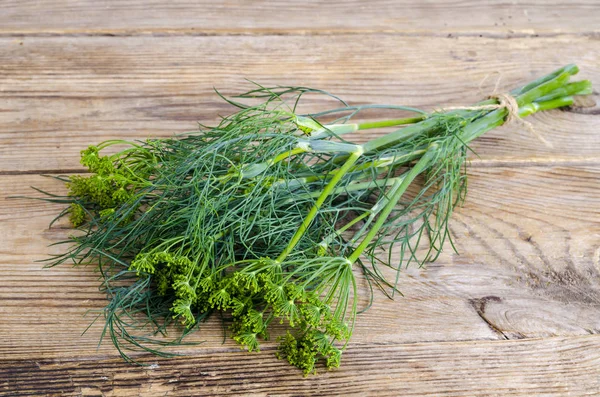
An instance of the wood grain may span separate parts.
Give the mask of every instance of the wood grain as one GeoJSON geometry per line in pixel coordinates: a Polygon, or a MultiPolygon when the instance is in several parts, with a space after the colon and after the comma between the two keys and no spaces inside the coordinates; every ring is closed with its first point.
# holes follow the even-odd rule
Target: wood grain
{"type": "Polygon", "coordinates": [[[217,2],[205,0],[149,1],[136,0],[118,1],[96,1],[90,0],[71,2],[48,0],[42,2],[30,0],[5,0],[0,7],[0,33],[9,34],[138,34],[142,33],[163,34],[269,34],[273,32],[280,34],[328,34],[342,32],[397,32],[423,35],[472,34],[529,35],[552,34],[568,32],[587,33],[599,32],[597,24],[600,14],[597,2],[593,0],[582,0],[563,2],[554,0],[539,2],[514,1],[508,2],[497,0],[483,2],[470,0],[434,1],[425,2],[376,0],[366,3],[359,0],[341,1],[307,0],[301,2],[256,0],[217,2]]]}
{"type": "Polygon", "coordinates": [[[78,360],[47,360],[34,355],[22,360],[0,359],[0,393],[7,391],[12,396],[53,395],[68,396],[256,396],[341,395],[362,396],[366,395],[389,396],[594,396],[600,389],[600,338],[587,336],[507,341],[491,341],[369,345],[346,352],[344,365],[339,369],[304,378],[294,369],[284,365],[274,357],[271,351],[250,354],[223,349],[207,352],[201,356],[156,361],[153,367],[133,367],[114,359],[90,357],[78,360]]]}
{"type": "MultiPolygon", "coordinates": [[[[378,293],[373,309],[360,316],[350,349],[361,349],[363,344],[406,343],[437,341],[508,339],[580,335],[600,333],[600,267],[597,250],[600,245],[600,195],[596,192],[600,178],[600,166],[590,167],[485,167],[470,170],[470,192],[465,206],[456,213],[451,225],[458,254],[448,247],[438,261],[422,269],[408,268],[401,278],[401,289],[406,296],[391,302],[378,293]]],[[[92,268],[73,268],[66,265],[44,270],[36,261],[63,250],[60,246],[47,248],[49,244],[65,239],[70,233],[66,220],[47,230],[47,224],[61,209],[60,205],[22,199],[5,200],[7,195],[32,195],[29,185],[56,192],[65,191],[59,182],[33,175],[0,176],[0,201],[7,204],[0,208],[0,227],[3,243],[0,253],[0,296],[4,321],[0,323],[0,354],[6,358],[26,360],[34,349],[38,356],[45,359],[84,357],[96,354],[112,357],[117,354],[108,342],[95,352],[102,326],[101,320],[83,336],[79,336],[94,317],[82,317],[90,309],[99,310],[107,303],[98,289],[98,279],[92,268]]],[[[230,340],[222,346],[222,329],[218,321],[211,319],[192,340],[207,342],[193,351],[196,355],[213,348],[236,348],[230,340]]],[[[266,342],[267,348],[274,348],[274,342],[266,342]]]]}
{"type": "MultiPolygon", "coordinates": [[[[577,63],[596,87],[600,82],[600,9],[596,0],[486,1],[463,0],[412,2],[407,0],[283,1],[134,0],[112,1],[7,0],[0,2],[0,320],[0,396],[154,396],[221,395],[268,396],[315,395],[438,396],[582,396],[600,395],[600,158],[599,91],[568,109],[538,114],[529,120],[555,146],[549,149],[515,124],[490,132],[473,144],[468,199],[450,223],[458,254],[447,248],[438,261],[422,269],[409,268],[400,276],[404,297],[391,301],[378,294],[373,307],[361,317],[340,369],[307,378],[274,357],[275,341],[264,342],[261,353],[247,354],[227,339],[224,344],[219,321],[211,318],[191,340],[207,343],[173,350],[189,356],[173,359],[139,358],[154,366],[141,368],[123,363],[110,343],[96,347],[102,328],[101,320],[81,335],[95,314],[106,302],[92,267],[42,269],[39,261],[62,249],[46,245],[67,238],[72,231],[63,220],[50,229],[46,226],[62,206],[7,196],[35,194],[29,185],[55,191],[63,186],[38,174],[81,172],[77,154],[87,145],[108,138],[144,139],[195,129],[195,122],[210,123],[232,110],[217,100],[213,86],[230,95],[249,87],[244,77],[265,84],[294,84],[323,88],[355,103],[394,103],[429,109],[470,104],[489,94],[499,75],[501,91],[525,83],[566,63],[577,63]]],[[[305,110],[321,108],[328,103],[312,97],[305,110]]],[[[383,132],[357,136],[358,142],[383,132]]]]}
{"type": "MultiPolygon", "coordinates": [[[[264,84],[287,84],[317,87],[335,93],[353,103],[394,103],[428,109],[473,103],[491,92],[499,71],[503,88],[509,89],[547,73],[568,62],[577,62],[582,70],[581,77],[600,82],[600,41],[584,37],[563,37],[503,40],[484,38],[441,39],[424,37],[406,38],[383,34],[367,36],[358,40],[352,35],[329,37],[314,36],[216,37],[129,37],[116,39],[108,37],[63,37],[12,39],[0,38],[0,173],[41,172],[48,170],[79,170],[79,151],[91,144],[109,138],[141,139],[151,136],[167,136],[196,128],[196,122],[212,123],[218,115],[233,111],[214,94],[213,86],[227,94],[239,93],[251,86],[242,79],[249,78],[264,84]],[[479,86],[486,76],[489,83],[479,86]]],[[[594,95],[570,109],[554,111],[532,116],[533,125],[555,146],[551,150],[517,124],[493,131],[477,141],[473,147],[481,160],[501,163],[540,162],[596,164],[600,153],[600,137],[597,133],[598,96],[594,95]]],[[[336,105],[312,99],[307,110],[336,105]]],[[[356,139],[362,141],[374,135],[365,133],[356,139]]]]}
{"type": "MultiPolygon", "coordinates": [[[[47,247],[48,245],[66,239],[71,232],[65,219],[48,230],[48,223],[61,209],[61,205],[22,199],[5,200],[7,195],[33,195],[30,184],[48,191],[65,191],[62,185],[50,179],[32,175],[0,176],[0,202],[9,204],[0,208],[0,230],[3,243],[0,249],[0,299],[3,303],[0,312],[4,321],[0,321],[0,356],[26,359],[30,355],[32,346],[41,357],[66,359],[94,354],[103,325],[101,319],[84,336],[80,336],[93,319],[93,315],[82,317],[89,310],[100,310],[106,305],[106,297],[98,291],[99,283],[98,276],[92,267],[76,268],[65,265],[50,269],[43,269],[38,261],[63,251],[61,246],[47,247]]],[[[368,311],[358,325],[354,335],[357,343],[409,342],[431,340],[498,339],[498,335],[484,323],[467,299],[454,297],[440,290],[440,286],[428,279],[418,277],[424,270],[410,269],[406,275],[401,289],[407,296],[393,303],[378,293],[376,303],[378,310],[368,311]],[[438,326],[440,316],[446,318],[443,329],[438,326]]],[[[197,354],[208,348],[223,347],[223,328],[216,317],[202,326],[202,331],[190,340],[197,341],[207,340],[205,344],[198,346],[197,354]]],[[[116,352],[108,340],[99,353],[114,357],[116,352]]],[[[236,344],[227,338],[225,347],[236,350],[236,344]]],[[[266,344],[273,349],[274,341],[266,344]]]]}

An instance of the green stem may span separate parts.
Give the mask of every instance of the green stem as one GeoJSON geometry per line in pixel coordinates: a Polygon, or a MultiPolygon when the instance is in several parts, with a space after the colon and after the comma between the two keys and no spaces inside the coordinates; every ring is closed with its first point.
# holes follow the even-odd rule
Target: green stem
{"type": "Polygon", "coordinates": [[[554,78],[516,97],[517,102],[519,106],[523,106],[525,104],[533,102],[538,98],[542,97],[563,86],[568,83],[571,74],[567,71],[560,74],[554,78]]]}
{"type": "Polygon", "coordinates": [[[417,176],[427,169],[427,168],[436,157],[438,148],[437,144],[432,144],[423,156],[406,175],[399,187],[395,190],[376,221],[365,237],[347,259],[352,263],[356,262],[375,237],[402,196],[409,186],[417,176]]]}
{"type": "Polygon", "coordinates": [[[110,140],[104,141],[97,145],[95,146],[100,150],[113,145],[120,145],[120,144],[133,146],[134,147],[138,148],[142,147],[134,142],[118,139],[113,139],[115,140],[110,140]]]}
{"type": "Polygon", "coordinates": [[[577,74],[579,70],[577,66],[573,64],[569,64],[545,76],[541,77],[522,87],[511,91],[512,96],[522,94],[548,81],[565,72],[569,73],[571,75],[577,74]]]}
{"type": "Polygon", "coordinates": [[[372,140],[363,145],[366,153],[370,153],[407,140],[421,134],[425,134],[429,132],[433,132],[438,125],[437,119],[428,119],[398,130],[372,140]]]}
{"type": "Polygon", "coordinates": [[[360,111],[370,109],[402,110],[412,112],[424,115],[428,115],[425,111],[416,108],[404,106],[392,105],[371,104],[369,105],[347,106],[343,107],[310,114],[308,116],[313,118],[317,118],[323,116],[337,113],[352,112],[354,115],[360,111]]]}
{"type": "MultiPolygon", "coordinates": [[[[541,110],[551,109],[572,104],[572,97],[556,97],[561,94],[568,94],[589,90],[589,83],[567,84],[568,78],[577,71],[572,67],[566,67],[515,92],[520,108],[519,116],[524,117],[541,110]]],[[[440,127],[436,119],[426,119],[426,115],[412,118],[384,120],[359,124],[344,124],[327,126],[333,129],[338,128],[340,133],[352,132],[351,130],[362,130],[404,124],[413,124],[367,142],[363,147],[365,152],[374,152],[410,139],[418,135],[433,133],[440,127]]],[[[353,153],[346,156],[340,156],[340,160],[344,161],[343,166],[329,173],[330,181],[322,192],[311,193],[311,196],[318,194],[318,199],[296,233],[277,260],[281,261],[287,257],[302,237],[324,202],[330,195],[340,193],[339,189],[334,188],[341,178],[349,172],[357,171],[364,168],[364,164],[352,167],[360,155],[353,153]]],[[[349,258],[352,262],[356,261],[372,240],[395,205],[414,178],[428,165],[434,148],[430,147],[423,155],[424,150],[416,151],[415,155],[422,155],[421,159],[407,175],[398,189],[392,192],[392,196],[375,223],[361,243],[349,258]]],[[[505,108],[491,111],[467,125],[461,133],[461,138],[466,144],[488,131],[504,123],[507,113],[505,108]]],[[[308,144],[325,151],[333,150],[336,144],[332,142],[318,143],[313,141],[308,144]]],[[[273,161],[279,161],[287,156],[300,153],[300,149],[295,149],[291,152],[287,152],[276,157],[273,161]]],[[[496,100],[488,100],[475,105],[494,104],[496,100]]],[[[362,185],[356,184],[356,190],[361,189],[362,185]]],[[[371,162],[373,166],[382,159],[371,162]]],[[[458,112],[471,112],[467,109],[458,112]]]]}
{"type": "MultiPolygon", "coordinates": [[[[340,235],[360,221],[371,214],[371,210],[367,210],[360,215],[356,217],[340,228],[335,231],[335,232],[331,234],[331,236],[336,235],[340,235]]],[[[325,237],[324,241],[329,238],[330,237],[325,237]]]]}
{"type": "Polygon", "coordinates": [[[576,82],[570,83],[563,86],[542,97],[537,98],[535,101],[538,102],[543,102],[551,100],[562,97],[566,97],[574,95],[587,95],[592,93],[592,88],[591,81],[587,80],[583,80],[576,82]]]}
{"type": "Polygon", "coordinates": [[[418,123],[419,121],[423,121],[428,116],[421,116],[417,117],[409,117],[401,119],[394,119],[373,121],[357,124],[333,124],[325,125],[324,128],[312,132],[309,139],[321,139],[333,136],[337,136],[363,130],[369,130],[375,128],[379,128],[392,127],[402,125],[418,123]]]}
{"type": "Polygon", "coordinates": [[[382,128],[416,123],[425,119],[426,115],[416,117],[395,119],[380,120],[371,122],[366,122],[358,124],[357,123],[335,124],[324,125],[323,128],[311,132],[309,139],[319,139],[351,133],[361,130],[365,130],[378,128],[382,128]]]}
{"type": "MultiPolygon", "coordinates": [[[[506,117],[508,113],[506,109],[497,109],[474,121],[465,127],[463,131],[461,132],[460,137],[463,142],[468,143],[472,141],[486,132],[496,127],[503,125],[506,117]]],[[[522,106],[519,109],[519,117],[526,117],[538,111],[547,110],[567,106],[573,103],[573,97],[565,97],[543,102],[532,102],[522,106]]]]}
{"type": "Polygon", "coordinates": [[[358,130],[364,130],[377,128],[381,128],[400,125],[413,124],[424,120],[427,117],[424,115],[422,116],[409,118],[393,119],[376,121],[370,122],[366,122],[358,124],[358,130]]]}
{"type": "Polygon", "coordinates": [[[400,188],[402,183],[405,178],[405,175],[402,175],[396,178],[391,178],[395,181],[392,186],[388,192],[380,198],[376,204],[372,207],[370,211],[370,215],[359,230],[356,232],[350,241],[350,244],[355,244],[368,229],[377,216],[385,207],[390,200],[390,198],[394,196],[396,191],[400,188]]]}
{"type": "MultiPolygon", "coordinates": [[[[373,175],[373,169],[378,174],[384,173],[391,167],[395,167],[416,160],[426,152],[426,149],[417,149],[405,154],[384,157],[371,161],[352,166],[348,171],[347,174],[353,173],[353,180],[359,180],[364,177],[369,179],[369,182],[359,183],[355,183],[348,186],[336,189],[333,194],[340,194],[346,191],[353,191],[364,190],[370,186],[388,186],[394,183],[395,178],[387,179],[385,183],[383,180],[370,180],[373,175]],[[360,171],[365,171],[359,174],[355,174],[360,171]]],[[[315,175],[304,177],[299,177],[291,181],[287,181],[282,179],[275,181],[272,185],[285,185],[288,189],[292,187],[292,183],[299,187],[306,187],[315,182],[320,182],[332,178],[339,171],[339,167],[319,176],[315,175]]],[[[306,198],[307,197],[317,197],[321,194],[321,190],[303,194],[296,197],[306,198]]],[[[295,198],[289,198],[290,202],[295,198]]]]}
{"type": "Polygon", "coordinates": [[[525,117],[539,111],[543,111],[572,105],[573,101],[572,97],[568,96],[540,102],[533,102],[529,104],[525,105],[519,109],[519,117],[525,117]]]}
{"type": "MultiPolygon", "coordinates": [[[[564,93],[571,95],[581,92],[585,94],[589,89],[590,84],[588,82],[572,83],[577,85],[572,86],[567,83],[570,77],[578,72],[577,65],[567,65],[546,76],[536,80],[520,89],[514,90],[511,94],[516,96],[519,106],[523,106],[540,99],[544,101],[555,98],[562,93],[556,90],[564,89],[564,93]]],[[[438,124],[432,119],[425,119],[425,120],[395,131],[367,142],[364,146],[367,153],[383,149],[409,139],[420,134],[425,134],[434,131],[438,124]]],[[[478,106],[497,103],[497,101],[490,99],[479,103],[473,106],[478,106]]],[[[459,110],[458,113],[463,112],[469,112],[469,110],[459,110]]],[[[555,102],[553,106],[558,107],[559,103],[555,102]]],[[[503,117],[506,117],[506,110],[504,110],[503,117]]],[[[493,111],[487,114],[495,113],[493,111]]]]}
{"type": "Polygon", "coordinates": [[[362,154],[362,152],[352,152],[346,161],[325,187],[298,229],[286,247],[275,261],[282,262],[288,256],[298,243],[316,216],[322,205],[334,190],[336,185],[343,177],[357,160],[359,159],[362,154]]]}
{"type": "Polygon", "coordinates": [[[294,148],[294,149],[287,151],[276,156],[271,162],[271,164],[275,164],[288,158],[294,155],[304,153],[305,151],[304,149],[300,148],[294,148]]]}
{"type": "MultiPolygon", "coordinates": [[[[398,177],[394,178],[390,178],[385,180],[376,180],[365,182],[360,182],[349,184],[351,185],[335,188],[331,193],[331,195],[337,195],[349,192],[361,191],[371,189],[377,187],[392,186],[398,179],[402,179],[402,177],[398,177]]],[[[320,191],[316,191],[304,194],[299,194],[296,198],[315,198],[320,196],[322,192],[320,191]]]]}
{"type": "MultiPolygon", "coordinates": [[[[357,183],[341,188],[334,189],[332,195],[341,194],[346,192],[366,190],[375,187],[394,186],[388,194],[390,194],[394,191],[404,178],[404,175],[380,181],[379,180],[357,183]]],[[[378,214],[381,209],[376,204],[373,208],[366,210],[360,215],[349,221],[340,228],[334,231],[325,237],[319,245],[327,247],[334,237],[339,235],[347,230],[368,216],[370,218],[361,229],[362,230],[369,225],[374,217],[378,214]]],[[[302,195],[299,197],[317,197],[321,192],[314,192],[307,195],[302,195]]]]}

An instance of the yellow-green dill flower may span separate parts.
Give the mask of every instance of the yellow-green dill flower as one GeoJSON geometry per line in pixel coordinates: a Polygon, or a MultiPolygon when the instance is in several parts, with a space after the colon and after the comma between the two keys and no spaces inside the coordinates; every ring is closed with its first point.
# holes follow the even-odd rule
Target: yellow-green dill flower
{"type": "Polygon", "coordinates": [[[86,217],[86,214],[85,210],[81,205],[76,203],[72,203],[70,206],[69,211],[69,219],[72,225],[75,227],[81,226],[85,221],[86,217]]]}

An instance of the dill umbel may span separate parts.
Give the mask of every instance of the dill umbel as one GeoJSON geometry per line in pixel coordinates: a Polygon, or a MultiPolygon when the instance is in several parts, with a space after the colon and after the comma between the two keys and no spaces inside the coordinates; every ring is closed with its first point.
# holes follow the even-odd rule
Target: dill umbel
{"type": "MultiPolygon", "coordinates": [[[[231,337],[249,351],[259,350],[261,340],[267,340],[275,322],[287,325],[288,332],[280,336],[277,355],[309,375],[322,363],[329,368],[338,367],[359,312],[358,301],[364,294],[368,303],[377,289],[391,297],[398,291],[400,268],[435,260],[446,242],[452,243],[447,224],[455,207],[466,195],[466,160],[470,142],[506,121],[509,111],[492,98],[469,107],[427,112],[408,107],[379,105],[350,105],[327,92],[301,87],[257,87],[233,100],[223,98],[238,110],[213,127],[201,126],[198,131],[166,139],[150,139],[144,142],[107,141],[83,150],[80,162],[90,170],[87,176],[56,177],[68,185],[68,196],[48,195],[47,200],[68,205],[57,217],[68,216],[78,232],[68,240],[65,253],[47,259],[49,267],[68,262],[98,266],[102,288],[109,300],[101,315],[105,322],[102,338],[109,337],[125,360],[137,362],[131,350],[147,351],[169,357],[167,346],[187,343],[182,339],[212,314],[221,313],[231,337]],[[296,108],[306,94],[322,95],[336,102],[337,107],[310,114],[299,114],[296,108]],[[358,123],[354,121],[370,109],[411,112],[413,116],[358,123]],[[393,127],[393,131],[362,144],[349,141],[363,130],[393,127]],[[179,324],[182,331],[171,337],[166,332],[171,324],[179,324]],[[100,154],[107,148],[117,145],[126,147],[113,154],[100,154]],[[366,290],[357,288],[357,275],[368,282],[366,290]],[[240,101],[259,103],[248,106],[240,101]]],[[[568,82],[579,69],[570,64],[508,94],[519,107],[517,117],[572,104],[572,96],[591,93],[590,81],[568,82]]]]}

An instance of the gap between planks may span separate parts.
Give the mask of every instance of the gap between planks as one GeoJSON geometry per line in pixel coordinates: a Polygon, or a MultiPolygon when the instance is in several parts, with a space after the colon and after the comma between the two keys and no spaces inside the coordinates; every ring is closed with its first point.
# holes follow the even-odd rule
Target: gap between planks
{"type": "Polygon", "coordinates": [[[342,389],[345,395],[409,396],[445,396],[538,395],[543,392],[544,396],[591,395],[600,387],[598,373],[598,337],[577,337],[514,341],[491,341],[471,343],[453,342],[438,344],[418,344],[389,346],[367,345],[360,349],[347,351],[340,369],[320,372],[317,376],[302,377],[299,371],[276,359],[271,352],[243,353],[209,353],[199,356],[154,360],[150,367],[133,367],[117,359],[89,357],[80,359],[59,360],[36,356],[25,359],[0,359],[0,373],[4,379],[0,386],[13,391],[15,396],[46,393],[50,395],[144,395],[148,396],[203,395],[338,395],[342,389]]]}
{"type": "Polygon", "coordinates": [[[600,31],[593,30],[580,32],[572,32],[568,31],[556,32],[516,31],[500,32],[470,31],[444,31],[418,30],[412,31],[388,29],[278,29],[205,29],[201,30],[192,28],[184,29],[155,28],[153,29],[76,29],[54,30],[14,30],[0,31],[0,38],[41,37],[136,37],[140,36],[159,37],[208,37],[231,36],[254,36],[258,37],[277,36],[334,36],[357,35],[406,37],[433,38],[457,38],[461,37],[495,39],[546,38],[569,37],[585,37],[593,39],[600,39],[600,31]]]}

